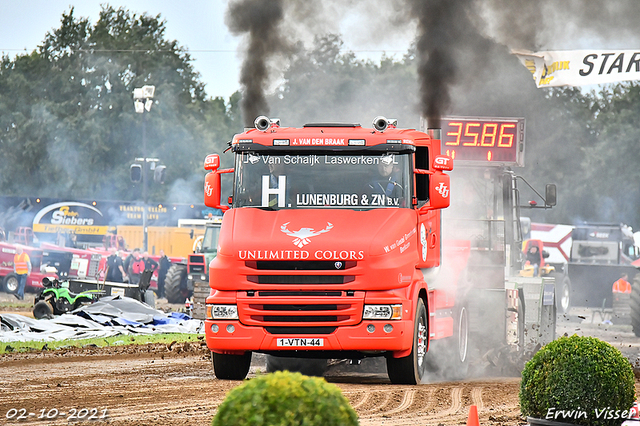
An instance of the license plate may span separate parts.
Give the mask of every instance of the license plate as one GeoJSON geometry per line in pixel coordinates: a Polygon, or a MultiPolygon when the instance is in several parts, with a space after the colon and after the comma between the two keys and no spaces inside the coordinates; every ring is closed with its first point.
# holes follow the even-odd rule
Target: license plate
{"type": "Polygon", "coordinates": [[[324,338],[277,338],[277,347],[320,347],[324,346],[324,338]]]}

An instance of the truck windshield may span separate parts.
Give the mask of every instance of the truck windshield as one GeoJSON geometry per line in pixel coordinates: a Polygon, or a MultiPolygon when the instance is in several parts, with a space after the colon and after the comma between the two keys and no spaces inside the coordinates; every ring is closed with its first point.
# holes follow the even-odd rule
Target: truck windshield
{"type": "Polygon", "coordinates": [[[205,228],[205,232],[201,248],[201,253],[217,253],[217,248],[220,230],[220,226],[208,226],[205,228]]]}
{"type": "Polygon", "coordinates": [[[236,156],[236,175],[234,197],[234,207],[245,207],[249,206],[270,209],[297,208],[324,208],[331,209],[340,208],[362,210],[377,208],[394,208],[411,207],[411,159],[410,154],[317,154],[283,154],[241,153],[236,156]]]}

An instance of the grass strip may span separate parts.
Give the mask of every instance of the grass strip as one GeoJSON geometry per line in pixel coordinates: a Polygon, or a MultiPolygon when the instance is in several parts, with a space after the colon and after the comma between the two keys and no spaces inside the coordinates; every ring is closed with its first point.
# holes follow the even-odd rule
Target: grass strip
{"type": "Polygon", "coordinates": [[[125,335],[85,339],[69,339],[57,341],[37,341],[15,342],[0,342],[0,355],[8,353],[23,352],[36,352],[66,348],[99,347],[133,345],[140,345],[150,343],[162,343],[169,344],[173,342],[189,342],[202,341],[205,336],[201,334],[179,333],[163,333],[165,334],[125,335]]]}

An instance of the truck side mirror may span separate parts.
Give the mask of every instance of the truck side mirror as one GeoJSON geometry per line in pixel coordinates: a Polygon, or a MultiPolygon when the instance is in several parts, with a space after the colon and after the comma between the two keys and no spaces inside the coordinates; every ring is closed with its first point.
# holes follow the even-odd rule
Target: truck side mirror
{"type": "Polygon", "coordinates": [[[557,189],[555,184],[548,184],[546,185],[545,194],[545,202],[546,206],[555,206],[557,201],[557,189]]]}
{"type": "Polygon", "coordinates": [[[233,173],[234,169],[224,169],[220,170],[216,169],[205,176],[204,193],[204,204],[208,207],[219,209],[224,212],[230,208],[228,205],[221,205],[221,174],[226,173],[233,173]]]}
{"type": "Polygon", "coordinates": [[[447,208],[450,204],[450,176],[441,172],[436,172],[430,177],[429,192],[429,205],[431,209],[440,209],[447,208]]]}

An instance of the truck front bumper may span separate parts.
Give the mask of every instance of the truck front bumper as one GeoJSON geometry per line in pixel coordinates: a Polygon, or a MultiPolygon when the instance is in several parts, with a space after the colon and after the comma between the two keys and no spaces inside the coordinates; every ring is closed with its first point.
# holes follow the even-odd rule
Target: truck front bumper
{"type": "Polygon", "coordinates": [[[314,350],[323,351],[361,351],[365,352],[390,351],[406,351],[411,349],[413,338],[413,322],[408,320],[386,321],[365,321],[353,326],[339,326],[331,334],[307,334],[303,332],[292,334],[271,334],[265,328],[258,326],[247,326],[237,321],[205,320],[205,326],[206,338],[208,347],[211,351],[219,353],[237,354],[249,351],[263,352],[282,351],[314,350]]]}

